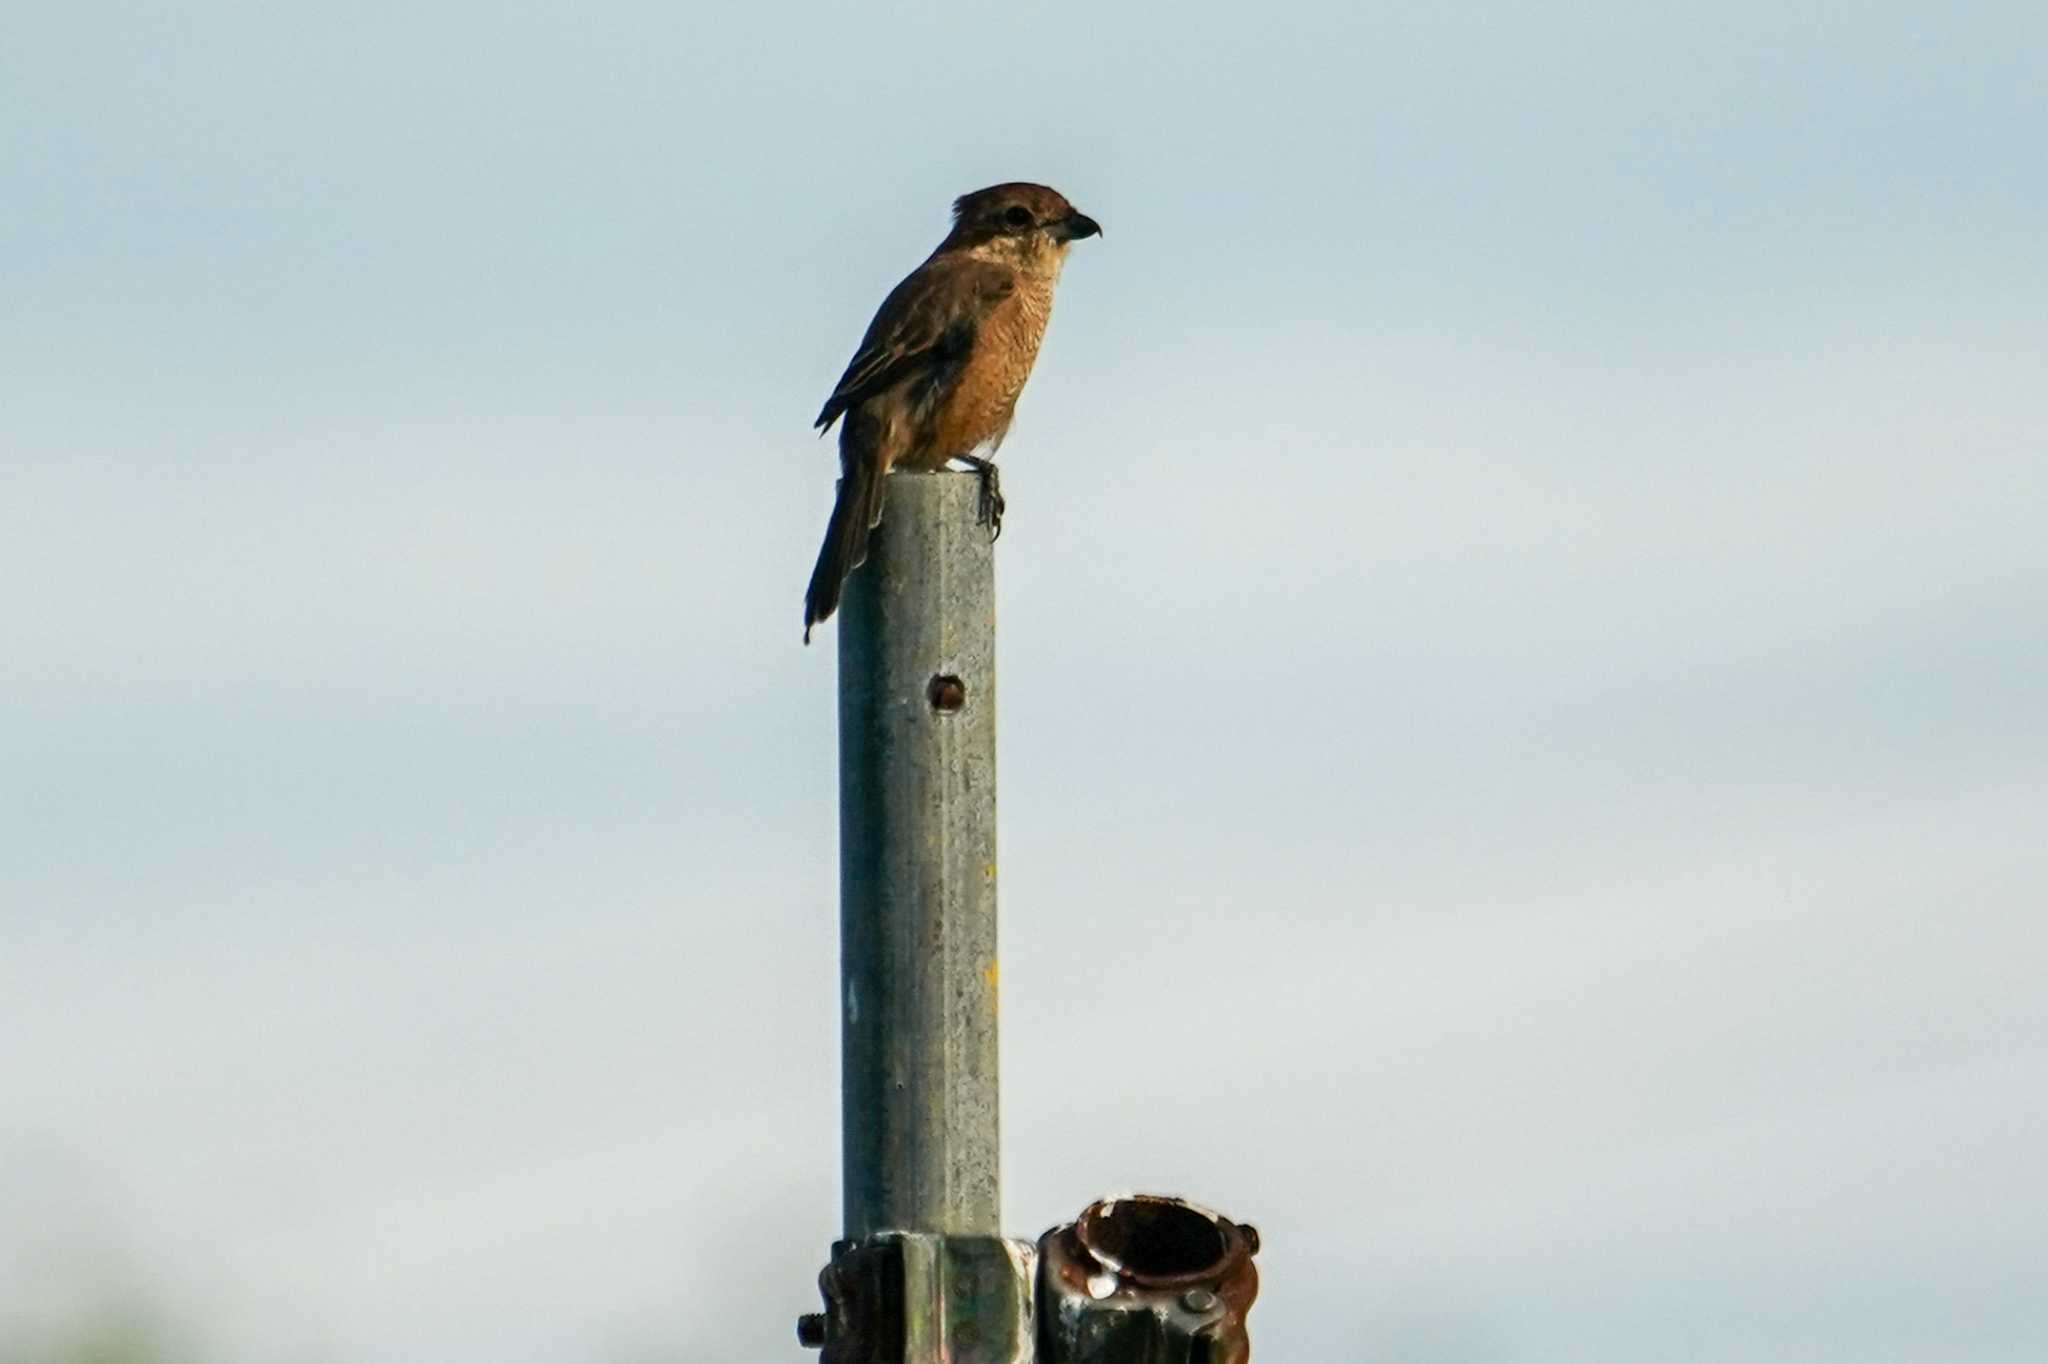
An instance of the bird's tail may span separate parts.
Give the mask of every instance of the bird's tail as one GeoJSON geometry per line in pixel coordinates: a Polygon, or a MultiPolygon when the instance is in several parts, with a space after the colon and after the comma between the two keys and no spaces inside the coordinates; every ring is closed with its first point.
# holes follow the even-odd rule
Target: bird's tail
{"type": "Polygon", "coordinates": [[[831,616],[839,604],[844,578],[865,560],[870,531],[882,515],[884,475],[870,459],[850,460],[838,485],[837,497],[806,594],[804,640],[807,645],[812,627],[831,616]]]}

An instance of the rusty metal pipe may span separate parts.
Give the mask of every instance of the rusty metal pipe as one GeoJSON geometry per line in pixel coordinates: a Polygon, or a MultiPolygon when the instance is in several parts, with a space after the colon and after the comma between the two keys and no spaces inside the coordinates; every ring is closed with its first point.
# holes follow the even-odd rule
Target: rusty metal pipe
{"type": "Polygon", "coordinates": [[[1050,1229],[1040,1240],[1037,1364],[1248,1364],[1251,1355],[1245,1319],[1258,1293],[1258,1274],[1253,1259],[1260,1247],[1257,1229],[1177,1197],[1131,1194],[1102,1200],[1083,1210],[1075,1222],[1050,1229]]]}
{"type": "Polygon", "coordinates": [[[839,627],[843,1233],[850,1242],[885,1230],[999,1236],[993,553],[975,474],[896,472],[887,477],[883,517],[871,538],[867,561],[847,580],[839,627]]]}

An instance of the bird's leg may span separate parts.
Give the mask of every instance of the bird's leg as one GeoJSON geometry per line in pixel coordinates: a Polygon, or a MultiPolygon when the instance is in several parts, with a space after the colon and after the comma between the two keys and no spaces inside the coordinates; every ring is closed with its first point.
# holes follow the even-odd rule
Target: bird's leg
{"type": "Polygon", "coordinates": [[[1000,490],[999,470],[993,460],[969,454],[963,454],[953,457],[977,473],[979,477],[979,520],[991,527],[991,542],[1000,537],[1002,520],[1006,504],[1000,490]]]}

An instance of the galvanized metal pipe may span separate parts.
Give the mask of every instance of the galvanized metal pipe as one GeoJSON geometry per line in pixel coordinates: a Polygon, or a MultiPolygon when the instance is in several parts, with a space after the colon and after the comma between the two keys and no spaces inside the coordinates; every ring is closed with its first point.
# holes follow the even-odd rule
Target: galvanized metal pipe
{"type": "Polygon", "coordinates": [[[866,563],[848,578],[838,628],[841,827],[842,1127],[844,1236],[850,1240],[888,1229],[967,1235],[999,1235],[994,610],[992,545],[979,511],[979,480],[973,474],[896,472],[888,477],[883,519],[872,535],[866,563]]]}

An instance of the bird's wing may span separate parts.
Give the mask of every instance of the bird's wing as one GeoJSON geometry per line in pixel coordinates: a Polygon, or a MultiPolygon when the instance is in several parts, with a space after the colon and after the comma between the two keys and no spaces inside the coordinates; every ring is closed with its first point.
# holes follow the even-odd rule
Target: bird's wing
{"type": "Polygon", "coordinates": [[[858,350],[813,425],[826,429],[848,408],[925,370],[946,366],[958,360],[971,347],[977,327],[991,305],[1015,290],[1014,274],[1000,265],[965,257],[936,255],[896,286],[881,305],[858,350]]]}

